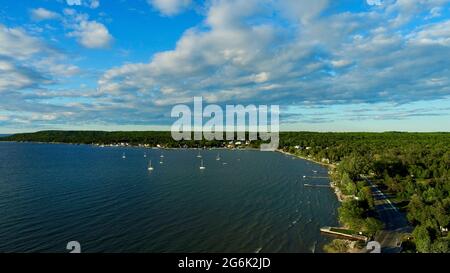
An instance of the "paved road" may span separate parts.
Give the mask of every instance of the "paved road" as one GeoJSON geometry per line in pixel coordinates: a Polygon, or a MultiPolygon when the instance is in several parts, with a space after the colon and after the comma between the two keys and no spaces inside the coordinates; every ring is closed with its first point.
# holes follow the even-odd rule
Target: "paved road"
{"type": "Polygon", "coordinates": [[[405,213],[401,212],[378,187],[377,185],[368,180],[367,180],[371,187],[371,188],[375,203],[375,209],[378,214],[381,221],[385,224],[385,228],[381,231],[376,234],[375,239],[377,241],[381,244],[382,252],[400,252],[401,250],[399,245],[401,241],[400,240],[401,234],[412,231],[412,227],[408,223],[405,213]]]}

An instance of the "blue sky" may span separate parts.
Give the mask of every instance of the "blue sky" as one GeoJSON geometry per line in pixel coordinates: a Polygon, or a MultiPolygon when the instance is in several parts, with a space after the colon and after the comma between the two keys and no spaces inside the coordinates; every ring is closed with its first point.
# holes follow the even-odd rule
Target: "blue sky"
{"type": "Polygon", "coordinates": [[[450,131],[450,0],[352,0],[342,1],[320,0],[211,0],[205,1],[183,0],[36,0],[14,1],[0,0],[0,133],[9,133],[53,129],[126,130],[167,129],[174,120],[170,118],[171,107],[178,103],[191,103],[194,96],[202,96],[207,102],[221,104],[280,104],[282,128],[286,130],[343,131],[450,131]]]}

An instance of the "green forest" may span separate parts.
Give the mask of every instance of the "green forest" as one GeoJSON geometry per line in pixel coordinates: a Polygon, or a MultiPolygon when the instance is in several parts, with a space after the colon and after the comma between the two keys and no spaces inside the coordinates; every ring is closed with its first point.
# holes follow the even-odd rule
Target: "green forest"
{"type": "Polygon", "coordinates": [[[428,253],[433,252],[449,252],[450,237],[448,231],[450,220],[450,133],[410,133],[388,132],[386,133],[283,133],[281,137],[281,147],[286,151],[308,157],[320,162],[326,162],[335,166],[332,178],[344,194],[358,197],[344,202],[339,209],[339,218],[342,223],[350,228],[364,231],[372,234],[382,227],[373,210],[374,203],[366,177],[379,185],[392,195],[396,205],[406,213],[409,222],[414,228],[412,234],[413,239],[407,251],[428,253]]]}
{"type": "MultiPolygon", "coordinates": [[[[344,226],[372,235],[383,227],[383,223],[379,221],[373,209],[374,203],[367,180],[369,179],[389,193],[397,206],[406,213],[408,220],[413,227],[412,238],[406,251],[416,252],[449,252],[450,238],[448,231],[450,223],[450,133],[408,133],[396,132],[374,133],[328,133],[306,132],[280,132],[280,148],[284,151],[327,164],[333,171],[330,176],[344,195],[356,197],[343,202],[339,210],[339,219],[344,226]]],[[[43,131],[35,133],[11,135],[0,139],[4,141],[25,141],[94,144],[130,143],[130,145],[147,144],[151,146],[174,147],[224,147],[227,141],[173,141],[170,132],[112,132],[90,131],[43,131]]],[[[252,141],[248,146],[255,148],[259,147],[260,141],[252,141]]]]}

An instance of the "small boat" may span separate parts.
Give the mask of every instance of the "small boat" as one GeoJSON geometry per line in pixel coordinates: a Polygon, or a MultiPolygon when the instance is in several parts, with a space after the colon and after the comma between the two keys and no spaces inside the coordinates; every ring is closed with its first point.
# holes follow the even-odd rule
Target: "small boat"
{"type": "Polygon", "coordinates": [[[202,170],[206,168],[203,164],[203,160],[201,160],[201,166],[198,168],[202,170]]]}
{"type": "Polygon", "coordinates": [[[149,161],[148,170],[151,171],[155,168],[152,167],[151,160],[149,161]]]}
{"type": "Polygon", "coordinates": [[[200,149],[197,156],[197,158],[201,158],[202,157],[200,153],[200,149]]]}
{"type": "Polygon", "coordinates": [[[122,158],[123,159],[127,158],[126,157],[125,153],[123,153],[122,158]]]}
{"type": "Polygon", "coordinates": [[[164,156],[161,152],[160,158],[164,158],[164,156]]]}
{"type": "Polygon", "coordinates": [[[147,156],[146,152],[145,154],[144,152],[144,158],[148,157],[147,156]]]}
{"type": "Polygon", "coordinates": [[[307,178],[306,177],[306,175],[303,175],[303,179],[307,178]]]}
{"type": "Polygon", "coordinates": [[[163,162],[163,158],[161,158],[159,162],[161,164],[165,163],[163,162]]]}
{"type": "Polygon", "coordinates": [[[221,158],[220,157],[220,154],[218,152],[216,159],[218,162],[221,158]]]}

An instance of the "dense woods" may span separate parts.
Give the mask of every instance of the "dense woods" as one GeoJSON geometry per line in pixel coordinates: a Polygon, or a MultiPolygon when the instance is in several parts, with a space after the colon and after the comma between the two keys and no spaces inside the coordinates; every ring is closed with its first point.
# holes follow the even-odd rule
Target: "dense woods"
{"type": "Polygon", "coordinates": [[[333,179],[344,194],[358,197],[344,202],[339,210],[339,217],[342,223],[352,228],[372,232],[380,227],[373,213],[373,206],[374,202],[366,178],[378,184],[393,196],[392,200],[403,210],[407,213],[407,218],[414,227],[412,251],[425,252],[449,252],[450,237],[448,231],[450,220],[450,133],[406,133],[391,132],[383,133],[283,133],[281,139],[281,145],[284,150],[320,161],[336,165],[332,175],[333,179]]]}
{"type": "MultiPolygon", "coordinates": [[[[339,210],[339,218],[342,223],[354,229],[361,230],[369,234],[373,234],[382,227],[373,210],[374,202],[366,178],[383,187],[385,191],[393,195],[393,201],[407,213],[408,220],[414,226],[412,251],[427,252],[448,252],[450,237],[448,230],[450,223],[450,133],[401,133],[397,132],[375,133],[325,133],[303,132],[281,132],[280,137],[280,149],[291,153],[334,166],[333,179],[343,194],[355,197],[344,202],[339,210]]],[[[152,146],[160,145],[166,147],[221,147],[226,145],[227,141],[188,141],[176,142],[171,137],[170,132],[147,132],[49,131],[30,134],[19,134],[2,138],[5,141],[28,141],[96,144],[128,143],[132,145],[145,144],[152,146]]],[[[258,147],[259,141],[253,141],[248,145],[258,147]]]]}

